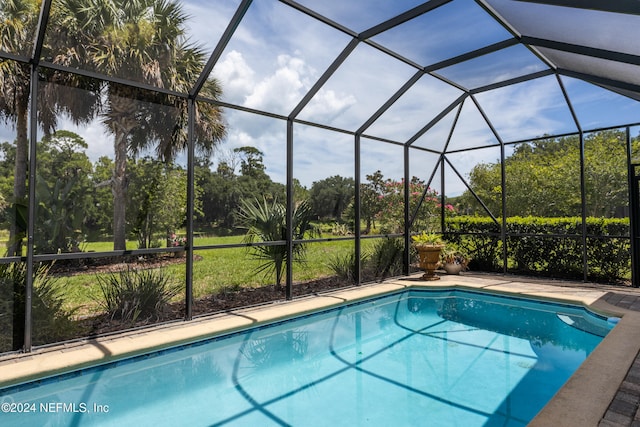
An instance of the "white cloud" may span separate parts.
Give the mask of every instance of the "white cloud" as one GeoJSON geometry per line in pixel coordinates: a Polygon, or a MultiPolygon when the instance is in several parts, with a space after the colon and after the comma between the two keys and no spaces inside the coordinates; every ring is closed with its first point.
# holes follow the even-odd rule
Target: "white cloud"
{"type": "MultiPolygon", "coordinates": [[[[348,37],[282,4],[255,3],[238,28],[220,61],[216,64],[213,75],[221,81],[224,100],[229,103],[287,116],[310,89],[348,41],[348,37]]],[[[403,84],[414,74],[415,70],[369,46],[360,44],[302,111],[299,118],[351,130],[357,129],[403,84]]],[[[554,116],[556,98],[549,102],[547,86],[539,85],[532,89],[496,91],[480,95],[483,107],[501,131],[536,134],[537,130],[552,131],[562,122],[554,116]]],[[[427,123],[460,93],[440,81],[424,78],[366,133],[404,141],[427,123]]],[[[284,183],[286,167],[286,123],[281,120],[225,108],[229,133],[223,150],[252,145],[264,152],[267,171],[274,180],[284,183]]],[[[338,145],[344,136],[325,131],[307,132],[294,136],[295,174],[305,185],[335,174],[349,176],[353,174],[352,157],[352,136],[338,145]]],[[[188,12],[192,17],[188,33],[194,40],[204,42],[207,50],[212,51],[235,8],[227,3],[212,10],[207,2],[189,2],[188,12]]],[[[363,146],[363,175],[381,169],[386,176],[396,178],[402,177],[403,158],[401,149],[381,143],[363,146]]],[[[483,119],[476,114],[460,121],[454,136],[466,146],[483,145],[494,138],[483,119]]],[[[113,156],[112,138],[99,122],[75,130],[89,142],[92,160],[101,155],[113,156]]],[[[445,141],[450,127],[436,128],[419,144],[431,147],[432,141],[445,141]]]]}
{"type": "Polygon", "coordinates": [[[214,72],[216,77],[221,81],[223,89],[223,98],[229,102],[240,104],[250,95],[256,85],[255,81],[255,73],[249,66],[240,52],[232,51],[225,55],[224,59],[216,65],[214,72]]]}
{"type": "Polygon", "coordinates": [[[537,137],[547,134],[576,131],[569,109],[554,77],[546,77],[480,94],[477,99],[505,142],[537,137]]]}
{"type": "Polygon", "coordinates": [[[357,104],[357,100],[354,95],[343,93],[338,93],[330,88],[329,90],[321,89],[305,109],[305,116],[313,119],[320,123],[331,123],[337,117],[341,115],[351,107],[357,104]]]}
{"type": "MultiPolygon", "coordinates": [[[[378,119],[365,133],[378,136],[402,142],[406,141],[413,136],[440,113],[461,94],[460,90],[433,77],[424,76],[415,84],[378,119]]],[[[433,140],[436,128],[429,132],[430,143],[426,146],[434,149],[433,140]]],[[[442,138],[435,144],[439,147],[443,146],[446,139],[449,126],[448,124],[443,140],[442,138]]]]}
{"type": "Polygon", "coordinates": [[[308,107],[304,109],[300,116],[301,119],[318,122],[332,126],[353,131],[357,129],[382,105],[414,74],[415,70],[403,63],[365,44],[359,44],[327,82],[321,93],[316,94],[308,107]],[[336,102],[348,102],[348,106],[341,104],[336,102]]]}
{"type": "MultiPolygon", "coordinates": [[[[215,67],[215,76],[221,80],[224,92],[224,98],[230,102],[254,109],[286,115],[290,113],[313,85],[318,77],[316,70],[299,57],[286,54],[279,55],[275,61],[277,66],[273,73],[259,78],[258,73],[250,67],[248,63],[240,52],[233,50],[226,54],[223,60],[215,67]]],[[[307,110],[315,117],[320,117],[320,122],[325,118],[339,115],[356,102],[355,96],[343,93],[339,94],[332,90],[320,90],[307,110]]]]}
{"type": "MultiPolygon", "coordinates": [[[[272,73],[260,76],[249,65],[241,52],[231,50],[215,68],[215,76],[221,80],[226,99],[243,106],[258,110],[288,115],[318,79],[318,72],[296,53],[278,55],[274,62],[275,66],[272,73]]],[[[274,181],[286,182],[286,123],[278,119],[227,109],[226,113],[229,126],[229,132],[224,148],[229,150],[243,146],[253,146],[265,153],[264,160],[268,173],[274,181]]],[[[296,177],[305,185],[310,186],[311,182],[328,177],[325,165],[333,163],[336,167],[334,174],[352,174],[353,166],[347,167],[335,158],[327,142],[336,137],[325,132],[318,133],[306,132],[303,140],[296,139],[300,144],[296,154],[296,177]]],[[[342,113],[357,102],[354,96],[329,90],[320,90],[313,102],[305,111],[310,110],[315,120],[330,119],[342,113]]]]}
{"type": "Polygon", "coordinates": [[[311,73],[302,59],[292,57],[288,55],[279,55],[277,59],[278,67],[274,74],[268,76],[254,86],[252,93],[246,97],[244,105],[251,108],[268,111],[287,112],[294,108],[308,88],[308,84],[304,83],[305,79],[308,83],[308,78],[305,77],[311,73]]]}

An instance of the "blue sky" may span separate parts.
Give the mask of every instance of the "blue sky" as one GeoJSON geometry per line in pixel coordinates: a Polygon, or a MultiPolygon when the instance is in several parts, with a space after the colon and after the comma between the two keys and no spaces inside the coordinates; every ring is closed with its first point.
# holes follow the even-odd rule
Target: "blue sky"
{"type": "MultiPolygon", "coordinates": [[[[275,0],[255,0],[212,72],[222,82],[225,102],[266,112],[287,116],[352,39],[348,36],[275,0]]],[[[391,96],[416,73],[416,69],[361,42],[303,110],[298,118],[354,132],[391,96]]],[[[448,4],[373,38],[378,43],[423,66],[509,38],[511,34],[471,0],[455,0],[448,4]]],[[[576,130],[556,77],[549,76],[512,86],[480,93],[476,98],[504,142],[576,130]]],[[[404,143],[462,94],[460,90],[434,77],[424,76],[364,133],[404,143]]],[[[295,125],[294,174],[305,186],[332,175],[353,176],[353,136],[304,125],[295,125]]],[[[214,160],[236,147],[252,145],[264,152],[267,172],[276,181],[285,182],[286,128],[284,121],[225,108],[229,133],[214,160]]],[[[602,88],[574,79],[561,77],[584,130],[640,121],[640,104],[602,88]]],[[[439,75],[473,88],[544,69],[543,61],[520,45],[440,70],[439,75]]],[[[361,32],[420,4],[422,0],[304,0],[299,3],[356,32],[361,32]]],[[[211,53],[240,2],[236,0],[211,1],[187,0],[181,2],[189,15],[188,36],[211,53]]],[[[473,102],[466,99],[448,148],[459,149],[492,145],[498,142],[473,102]]],[[[380,168],[385,177],[398,179],[403,176],[403,149],[366,138],[363,142],[362,177],[380,168]]],[[[88,126],[76,127],[67,122],[61,127],[78,132],[90,145],[89,154],[94,161],[100,155],[113,156],[112,138],[97,120],[88,126]]],[[[419,147],[440,150],[448,139],[457,108],[414,144],[419,147]]],[[[457,167],[464,174],[479,162],[496,161],[495,148],[456,155],[457,167]]],[[[425,164],[433,163],[434,156],[421,152],[411,164],[411,173],[426,179],[425,164]]],[[[526,28],[531,25],[512,11],[508,0],[490,0],[494,5],[526,28]]],[[[575,23],[554,15],[550,21],[573,28],[575,23]]],[[[541,16],[540,5],[529,5],[533,22],[541,16]]],[[[459,183],[448,186],[448,194],[459,194],[465,188],[459,183]]],[[[0,138],[12,140],[12,130],[0,126],[0,138]]],[[[584,42],[584,35],[577,34],[570,41],[584,42]]],[[[588,23],[594,16],[586,12],[580,14],[588,23]]]]}

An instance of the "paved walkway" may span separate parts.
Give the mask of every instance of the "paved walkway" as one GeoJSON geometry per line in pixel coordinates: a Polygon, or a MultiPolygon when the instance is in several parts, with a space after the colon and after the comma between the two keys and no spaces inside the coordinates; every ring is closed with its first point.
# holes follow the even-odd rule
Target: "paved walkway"
{"type": "MultiPolygon", "coordinates": [[[[597,427],[640,427],[640,355],[637,356],[603,418],[597,427]]],[[[605,300],[609,303],[629,310],[640,311],[640,294],[630,293],[626,289],[618,292],[611,292],[605,296],[605,300]]]]}

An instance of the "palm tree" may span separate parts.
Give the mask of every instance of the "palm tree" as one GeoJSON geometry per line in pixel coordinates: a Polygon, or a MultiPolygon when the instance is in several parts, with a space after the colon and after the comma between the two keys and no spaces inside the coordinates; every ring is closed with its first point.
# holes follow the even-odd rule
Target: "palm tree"
{"type": "MultiPolygon", "coordinates": [[[[28,123],[30,95],[30,79],[31,65],[25,62],[0,59],[0,118],[16,127],[16,146],[13,195],[12,199],[14,220],[11,226],[8,255],[21,255],[22,235],[24,224],[20,227],[20,207],[26,206],[28,153],[29,149],[28,130],[28,123]]],[[[0,28],[0,50],[23,55],[31,50],[37,25],[41,0],[12,0],[0,2],[0,14],[2,21],[0,28]]],[[[50,134],[56,127],[59,113],[64,112],[73,121],[77,123],[89,121],[95,112],[85,104],[72,97],[66,96],[66,90],[58,90],[59,84],[47,85],[47,90],[42,90],[36,102],[38,110],[38,121],[45,134],[50,134]]],[[[96,89],[90,79],[42,69],[40,74],[45,80],[82,87],[90,91],[96,89]]],[[[90,105],[95,104],[95,93],[87,98],[90,105]]]]}
{"type": "MultiPolygon", "coordinates": [[[[186,94],[196,80],[205,63],[203,50],[186,42],[184,27],[187,19],[179,4],[170,0],[58,0],[56,10],[62,23],[55,37],[61,43],[53,55],[56,62],[81,68],[89,68],[102,73],[186,94]]],[[[177,153],[187,146],[187,102],[182,98],[112,82],[105,82],[103,90],[105,101],[102,113],[104,124],[114,137],[114,171],[110,182],[114,199],[113,230],[115,250],[126,249],[126,198],[127,186],[126,171],[128,154],[135,155],[154,146],[160,159],[170,163],[177,153]]],[[[194,139],[202,154],[209,154],[226,133],[220,109],[212,104],[198,103],[196,109],[196,122],[194,139]]],[[[204,86],[201,95],[216,100],[222,93],[216,80],[209,80],[204,86]]]]}
{"type": "MultiPolygon", "coordinates": [[[[274,199],[271,203],[265,199],[261,201],[255,199],[251,201],[242,200],[239,212],[240,226],[248,230],[245,238],[246,242],[265,242],[287,240],[286,215],[286,207],[274,199]]],[[[275,272],[276,278],[276,287],[280,287],[288,257],[287,246],[281,245],[252,246],[252,256],[264,262],[258,266],[257,271],[269,276],[275,272]]],[[[305,200],[298,204],[293,211],[292,218],[293,240],[302,240],[307,233],[318,234],[317,230],[311,223],[313,216],[312,208],[309,202],[305,200]]],[[[293,261],[303,262],[305,258],[306,244],[296,242],[293,246],[293,261]]]]}

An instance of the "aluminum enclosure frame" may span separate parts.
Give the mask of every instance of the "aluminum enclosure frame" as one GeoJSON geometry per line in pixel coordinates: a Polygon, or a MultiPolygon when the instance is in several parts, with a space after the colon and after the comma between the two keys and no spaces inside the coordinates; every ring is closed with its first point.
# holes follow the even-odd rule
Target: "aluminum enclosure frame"
{"type": "MultiPolygon", "coordinates": [[[[52,0],[43,0],[33,48],[30,57],[0,51],[0,59],[20,62],[29,65],[31,72],[31,100],[37,97],[40,70],[56,70],[129,86],[136,89],[155,91],[186,99],[188,104],[187,201],[187,258],[185,286],[186,321],[193,318],[193,255],[195,250],[226,248],[248,245],[218,245],[194,247],[194,227],[193,218],[195,199],[194,142],[195,102],[208,102],[223,108],[234,109],[286,122],[286,136],[287,240],[253,245],[286,245],[288,253],[286,269],[286,297],[292,299],[292,255],[294,242],[292,228],[293,192],[294,126],[306,125],[353,136],[355,189],[359,188],[362,181],[361,170],[362,159],[361,140],[365,138],[403,147],[405,188],[404,273],[409,273],[409,248],[411,225],[415,212],[409,212],[408,204],[409,161],[413,150],[428,152],[440,156],[429,180],[429,185],[440,167],[443,188],[445,165],[449,165],[471,191],[468,185],[449,160],[447,154],[470,151],[476,148],[448,151],[448,140],[443,151],[414,146],[415,142],[447,115],[458,109],[449,135],[450,140],[463,105],[468,102],[473,103],[495,137],[500,152],[502,191],[501,233],[500,238],[503,244],[503,272],[507,273],[506,191],[505,146],[535,140],[507,141],[503,139],[477,99],[477,95],[495,89],[550,76],[555,76],[572,116],[577,132],[559,135],[546,135],[545,139],[576,134],[580,140],[580,186],[582,205],[582,232],[584,280],[587,279],[587,242],[584,165],[584,134],[602,129],[584,130],[561,80],[562,76],[580,79],[627,96],[629,92],[640,100],[640,86],[632,82],[623,81],[557,66],[540,53],[539,47],[633,65],[640,66],[640,56],[631,54],[520,34],[494,8],[491,1],[479,0],[475,2],[510,33],[512,37],[433,64],[421,65],[371,40],[375,36],[437,9],[454,0],[431,0],[362,32],[358,33],[293,0],[279,0],[284,4],[348,36],[351,40],[289,114],[281,115],[200,97],[200,91],[252,4],[253,0],[242,0],[193,87],[186,94],[92,71],[67,67],[42,60],[41,56],[52,0]],[[300,113],[360,44],[365,44],[412,67],[416,72],[365,121],[355,130],[337,128],[300,119],[300,113]],[[393,140],[365,132],[426,74],[459,90],[463,93],[407,140],[393,140]],[[439,74],[439,70],[518,45],[525,46],[546,65],[547,69],[474,88],[468,88],[439,74]]],[[[26,257],[0,257],[0,263],[25,262],[28,269],[23,350],[28,353],[32,348],[31,296],[33,292],[33,266],[39,262],[67,259],[93,258],[173,252],[178,249],[168,248],[85,253],[37,255],[34,250],[36,143],[38,139],[37,102],[30,102],[31,125],[29,131],[29,210],[26,257]]],[[[525,0],[524,2],[638,15],[640,10],[636,2],[628,1],[603,6],[601,1],[541,1],[525,0]]],[[[360,259],[362,239],[380,236],[363,236],[360,226],[360,193],[355,191],[356,234],[353,238],[356,260],[360,259]]],[[[633,284],[640,287],[639,246],[632,236],[633,284]]],[[[640,125],[640,117],[638,122],[613,127],[627,129],[627,151],[631,152],[630,128],[640,125]]],[[[633,170],[630,154],[627,159],[629,174],[633,170]]],[[[640,213],[632,211],[632,225],[640,213]]],[[[360,269],[358,264],[356,281],[360,284],[360,269]]],[[[488,212],[495,222],[498,215],[488,212]]],[[[318,242],[330,239],[313,239],[318,242]]]]}

